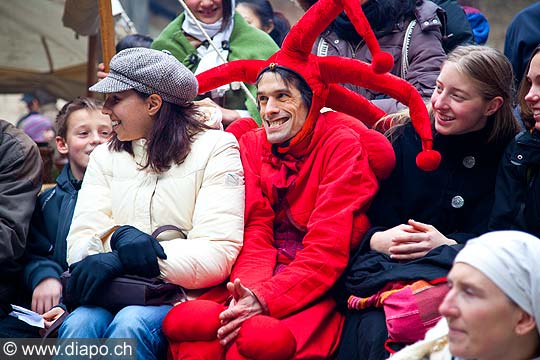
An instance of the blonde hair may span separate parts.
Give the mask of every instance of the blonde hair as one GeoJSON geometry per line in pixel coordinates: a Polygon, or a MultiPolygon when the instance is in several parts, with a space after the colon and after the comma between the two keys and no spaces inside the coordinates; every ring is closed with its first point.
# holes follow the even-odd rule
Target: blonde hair
{"type": "Polygon", "coordinates": [[[491,100],[499,95],[503,100],[503,104],[494,114],[489,117],[493,124],[492,130],[488,137],[488,143],[492,142],[505,141],[509,138],[513,137],[519,130],[519,125],[514,115],[513,108],[514,90],[513,86],[514,82],[512,67],[508,59],[499,51],[493,48],[486,46],[471,45],[467,46],[459,46],[450,53],[447,61],[455,64],[457,70],[463,75],[472,81],[474,87],[478,90],[485,100],[491,100]]]}
{"type": "MultiPolygon", "coordinates": [[[[489,101],[498,96],[503,99],[503,104],[489,119],[493,125],[486,143],[509,141],[519,130],[519,126],[513,112],[513,89],[514,79],[511,64],[501,52],[488,46],[470,45],[456,47],[449,55],[443,66],[448,63],[453,63],[459,73],[471,81],[484,99],[489,101]]],[[[402,125],[408,123],[410,119],[408,109],[400,112],[383,117],[376,125],[380,128],[381,124],[389,130],[384,133],[392,140],[397,135],[396,130],[402,125]]],[[[431,104],[427,104],[428,110],[433,124],[433,112],[431,104]]]]}
{"type": "MultiPolygon", "coordinates": [[[[409,108],[405,108],[396,112],[386,115],[377,121],[373,128],[381,132],[392,142],[401,135],[403,126],[411,122],[409,108]]],[[[433,111],[432,106],[429,101],[426,105],[427,110],[433,125],[433,111]]]]}

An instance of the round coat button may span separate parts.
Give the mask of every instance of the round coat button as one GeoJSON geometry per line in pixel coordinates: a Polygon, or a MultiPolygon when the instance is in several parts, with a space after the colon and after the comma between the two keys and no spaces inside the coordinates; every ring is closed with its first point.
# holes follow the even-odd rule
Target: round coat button
{"type": "Polygon", "coordinates": [[[458,195],[456,196],[454,196],[451,201],[451,204],[453,208],[459,208],[463,207],[464,203],[464,198],[458,195]]]}
{"type": "Polygon", "coordinates": [[[463,163],[464,167],[468,168],[469,169],[473,168],[475,165],[475,157],[473,156],[467,156],[463,159],[463,163]]]}
{"type": "Polygon", "coordinates": [[[341,41],[338,39],[337,39],[333,41],[335,42],[333,43],[337,44],[341,41]]]}

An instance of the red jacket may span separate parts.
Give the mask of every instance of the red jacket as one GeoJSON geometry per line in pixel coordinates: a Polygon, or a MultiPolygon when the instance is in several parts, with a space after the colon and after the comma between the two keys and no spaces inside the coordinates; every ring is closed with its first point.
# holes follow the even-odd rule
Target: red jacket
{"type": "Polygon", "coordinates": [[[299,145],[284,156],[279,157],[273,154],[271,146],[267,141],[264,129],[258,129],[247,133],[241,139],[241,155],[245,173],[246,201],[244,245],[232,272],[231,279],[240,278],[244,284],[253,291],[269,315],[283,319],[322,298],[335,283],[346,267],[350,254],[359,244],[361,238],[370,226],[366,212],[378,188],[377,176],[382,177],[388,175],[394,165],[395,159],[391,145],[382,135],[366,128],[358,120],[341,113],[327,112],[319,117],[309,144],[299,145]],[[288,224],[291,231],[300,235],[301,245],[288,261],[276,247],[274,227],[277,222],[288,224]],[[275,270],[278,264],[283,265],[279,272],[275,270]]]}

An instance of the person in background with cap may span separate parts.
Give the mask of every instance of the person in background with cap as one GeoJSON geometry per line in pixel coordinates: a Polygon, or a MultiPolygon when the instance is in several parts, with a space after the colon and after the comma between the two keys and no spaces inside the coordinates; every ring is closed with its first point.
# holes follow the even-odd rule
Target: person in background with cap
{"type": "Polygon", "coordinates": [[[418,360],[422,359],[455,360],[466,359],[487,360],[510,359],[540,359],[540,276],[537,268],[540,261],[540,239],[520,231],[494,231],[471,240],[457,256],[448,277],[449,290],[438,310],[445,317],[426,335],[426,339],[412,345],[395,354],[391,359],[400,360],[418,360]]]}
{"type": "Polygon", "coordinates": [[[18,128],[20,128],[21,123],[28,117],[33,114],[35,114],[39,113],[40,105],[39,101],[36,96],[32,93],[30,92],[26,92],[28,93],[24,93],[20,100],[24,102],[28,110],[28,113],[24,115],[17,121],[16,126],[18,128]]]}
{"type": "Polygon", "coordinates": [[[29,111],[30,112],[17,121],[16,127],[20,128],[38,144],[45,144],[49,142],[53,139],[55,134],[53,125],[50,119],[44,115],[40,113],[41,103],[37,95],[33,93],[25,93],[21,100],[24,101],[29,111]]]}
{"type": "Polygon", "coordinates": [[[108,94],[102,111],[111,118],[113,129],[112,140],[96,148],[92,153],[79,195],[67,241],[67,260],[72,275],[65,292],[79,305],[66,319],[58,332],[61,338],[133,338],[138,339],[137,354],[138,359],[160,359],[166,355],[166,342],[161,330],[161,321],[172,306],[128,306],[115,313],[92,305],[92,301],[109,279],[125,274],[137,275],[149,278],[157,277],[185,288],[190,299],[197,297],[205,289],[223,282],[228,276],[242,245],[244,206],[244,178],[237,142],[231,134],[207,128],[201,121],[203,114],[192,102],[199,86],[194,75],[174,57],[164,52],[145,48],[130,48],[120,52],[111,59],[109,75],[89,90],[108,94]],[[183,231],[165,231],[158,238],[148,235],[164,225],[172,225],[183,231]]]}

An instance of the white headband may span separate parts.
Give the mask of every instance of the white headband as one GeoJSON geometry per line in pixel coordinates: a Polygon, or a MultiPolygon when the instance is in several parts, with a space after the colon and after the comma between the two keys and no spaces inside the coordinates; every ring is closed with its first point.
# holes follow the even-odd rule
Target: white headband
{"type": "Polygon", "coordinates": [[[466,263],[476,268],[497,285],[502,291],[525,311],[534,317],[539,332],[540,329],[540,239],[526,233],[517,231],[498,231],[488,233],[467,242],[463,250],[458,253],[454,262],[466,263]]]}

